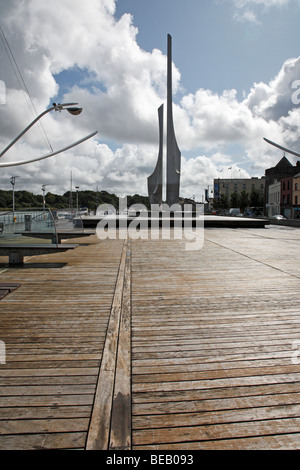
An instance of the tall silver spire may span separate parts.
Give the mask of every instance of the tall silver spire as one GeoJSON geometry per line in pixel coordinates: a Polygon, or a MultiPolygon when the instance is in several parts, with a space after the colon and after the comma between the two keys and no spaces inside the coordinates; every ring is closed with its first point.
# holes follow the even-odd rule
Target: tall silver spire
{"type": "Polygon", "coordinates": [[[168,58],[167,81],[167,174],[166,197],[167,203],[169,207],[179,203],[180,178],[181,164],[181,153],[178,147],[176,140],[173,122],[172,84],[172,37],[168,34],[168,58]]]}
{"type": "MultiPolygon", "coordinates": [[[[179,203],[180,180],[181,160],[181,154],[176,141],[173,122],[172,84],[172,37],[168,34],[168,55],[167,78],[167,153],[166,176],[166,200],[168,207],[179,203]]],[[[162,204],[163,190],[162,191],[163,183],[163,105],[158,109],[159,117],[160,141],[159,155],[155,170],[148,178],[148,191],[150,204],[162,204]]]]}

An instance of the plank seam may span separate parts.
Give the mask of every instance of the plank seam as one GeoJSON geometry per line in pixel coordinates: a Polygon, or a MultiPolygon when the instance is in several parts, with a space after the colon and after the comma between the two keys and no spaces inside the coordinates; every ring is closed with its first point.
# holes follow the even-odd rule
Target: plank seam
{"type": "MultiPolygon", "coordinates": [[[[127,238],[124,242],[114,295],[112,304],[110,314],[106,336],[98,378],[90,424],[87,437],[86,450],[109,450],[111,437],[116,435],[115,431],[111,428],[112,422],[115,426],[116,420],[113,414],[113,410],[116,398],[115,393],[115,386],[117,379],[116,374],[119,356],[118,352],[119,350],[118,346],[120,337],[120,327],[122,322],[122,312],[125,278],[125,274],[128,269],[128,258],[127,253],[128,241],[127,238]]],[[[119,416],[117,421],[122,421],[119,416]]]]}

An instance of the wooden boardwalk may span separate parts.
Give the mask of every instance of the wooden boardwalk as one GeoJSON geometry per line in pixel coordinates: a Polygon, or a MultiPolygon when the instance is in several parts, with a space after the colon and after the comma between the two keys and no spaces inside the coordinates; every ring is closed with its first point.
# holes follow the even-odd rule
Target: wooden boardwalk
{"type": "Polygon", "coordinates": [[[265,229],[205,229],[205,245],[200,251],[187,251],[183,240],[98,240],[96,236],[76,241],[83,244],[71,252],[29,258],[23,268],[6,268],[4,259],[0,267],[0,281],[22,285],[0,301],[0,339],[6,347],[6,363],[0,365],[0,449],[124,449],[128,450],[267,449],[300,449],[300,351],[300,320],[299,315],[300,269],[299,261],[300,229],[271,226],[265,229]]]}
{"type": "Polygon", "coordinates": [[[86,239],[77,240],[83,244],[71,252],[34,257],[27,259],[23,268],[10,268],[1,274],[1,278],[22,284],[18,289],[0,301],[0,339],[6,343],[6,364],[0,366],[0,449],[57,449],[61,448],[80,449],[85,448],[103,350],[111,307],[113,301],[123,242],[116,240],[112,243],[104,241],[100,243],[96,237],[91,237],[86,245],[86,239]]]}

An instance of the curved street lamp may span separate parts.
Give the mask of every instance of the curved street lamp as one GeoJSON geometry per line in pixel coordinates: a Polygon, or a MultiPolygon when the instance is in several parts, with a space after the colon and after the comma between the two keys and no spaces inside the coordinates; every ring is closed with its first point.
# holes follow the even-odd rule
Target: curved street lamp
{"type": "MultiPolygon", "coordinates": [[[[22,136],[40,119],[46,114],[54,110],[60,112],[63,110],[67,110],[70,114],[74,115],[78,115],[82,112],[82,108],[76,107],[77,103],[69,103],[59,104],[53,103],[53,106],[49,108],[43,112],[34,119],[9,145],[0,153],[0,157],[2,157],[22,136]]],[[[0,167],[5,167],[21,165],[41,160],[50,157],[74,147],[96,135],[98,131],[94,131],[94,132],[70,145],[59,150],[43,156],[28,160],[24,161],[19,161],[4,163],[0,163],[0,167]]]]}
{"type": "Polygon", "coordinates": [[[299,157],[300,157],[300,153],[294,151],[286,148],[268,139],[264,137],[263,139],[268,143],[286,152],[296,156],[299,157]]]}

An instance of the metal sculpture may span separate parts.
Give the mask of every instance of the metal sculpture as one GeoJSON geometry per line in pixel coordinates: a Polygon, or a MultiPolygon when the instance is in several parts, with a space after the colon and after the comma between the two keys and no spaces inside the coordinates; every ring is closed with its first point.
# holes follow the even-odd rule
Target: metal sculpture
{"type": "Polygon", "coordinates": [[[166,197],[167,203],[169,207],[179,202],[180,179],[181,159],[181,153],[178,147],[176,140],[173,122],[172,84],[172,37],[168,34],[168,62],[167,85],[167,176],[166,197]]]}
{"type": "MultiPolygon", "coordinates": [[[[168,34],[168,55],[167,78],[167,153],[166,176],[166,202],[169,207],[179,203],[180,179],[181,157],[181,153],[178,147],[175,135],[173,120],[172,86],[172,37],[168,34]]],[[[163,104],[159,109],[160,144],[159,156],[155,170],[149,178],[148,176],[148,191],[150,204],[162,204],[163,170],[163,104]]]]}
{"type": "Polygon", "coordinates": [[[162,205],[162,195],[163,173],[163,119],[164,105],[162,104],[158,110],[159,126],[159,151],[157,163],[154,171],[148,178],[148,192],[149,196],[150,204],[157,204],[162,205]]]}

